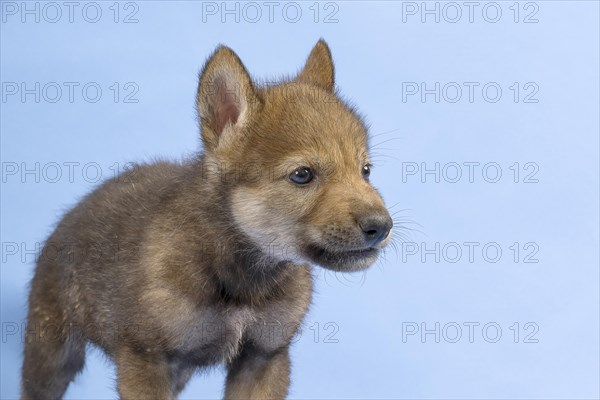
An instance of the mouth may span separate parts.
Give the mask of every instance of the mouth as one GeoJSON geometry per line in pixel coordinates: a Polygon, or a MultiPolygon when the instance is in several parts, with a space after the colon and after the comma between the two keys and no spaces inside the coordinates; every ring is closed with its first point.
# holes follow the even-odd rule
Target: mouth
{"type": "Polygon", "coordinates": [[[351,272],[365,269],[372,265],[376,260],[380,252],[380,249],[372,247],[354,250],[331,250],[315,245],[310,245],[307,252],[310,259],[317,264],[325,268],[342,272],[351,272]]]}

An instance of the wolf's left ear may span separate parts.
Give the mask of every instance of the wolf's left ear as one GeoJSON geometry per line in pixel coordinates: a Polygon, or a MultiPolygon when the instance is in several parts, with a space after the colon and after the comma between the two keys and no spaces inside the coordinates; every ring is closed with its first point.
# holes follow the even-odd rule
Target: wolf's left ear
{"type": "Polygon", "coordinates": [[[250,76],[238,56],[229,47],[219,46],[206,62],[200,76],[197,97],[197,107],[200,117],[203,141],[206,150],[210,151],[216,149],[220,142],[229,131],[244,126],[260,108],[261,102],[250,76]]]}
{"type": "Polygon", "coordinates": [[[302,70],[297,77],[296,81],[319,87],[332,93],[334,89],[334,65],[329,47],[323,39],[320,39],[312,50],[302,70]]]}

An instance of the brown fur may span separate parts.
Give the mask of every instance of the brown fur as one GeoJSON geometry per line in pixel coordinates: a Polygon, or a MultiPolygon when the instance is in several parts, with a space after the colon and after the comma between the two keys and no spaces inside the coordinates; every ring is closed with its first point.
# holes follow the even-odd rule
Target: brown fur
{"type": "Polygon", "coordinates": [[[256,87],[238,57],[229,48],[219,47],[208,60],[200,76],[198,102],[204,151],[198,158],[182,164],[162,162],[142,166],[103,184],[67,213],[47,241],[45,248],[54,247],[53,257],[40,256],[31,288],[22,383],[24,399],[61,398],[70,382],[83,367],[86,341],[99,346],[116,362],[118,394],[125,399],[176,398],[196,369],[223,362],[228,368],[225,398],[285,398],[289,384],[289,346],[310,304],[312,288],[311,268],[306,261],[343,272],[366,268],[374,262],[381,247],[386,244],[391,222],[379,195],[360,172],[368,162],[366,129],[360,118],[335,95],[331,55],[325,42],[319,41],[297,78],[271,87],[256,87]],[[303,186],[290,181],[289,174],[303,165],[314,170],[314,180],[303,186]],[[376,221],[374,231],[364,227],[366,221],[376,221]],[[367,237],[375,232],[382,235],[376,242],[367,237]]]}

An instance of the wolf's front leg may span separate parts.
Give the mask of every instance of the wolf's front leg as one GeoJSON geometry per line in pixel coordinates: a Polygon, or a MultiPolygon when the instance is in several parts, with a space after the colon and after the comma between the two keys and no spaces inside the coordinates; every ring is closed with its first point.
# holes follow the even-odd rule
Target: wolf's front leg
{"type": "Polygon", "coordinates": [[[225,392],[225,399],[284,399],[288,393],[290,369],[290,364],[288,347],[282,348],[274,352],[267,353],[247,343],[240,354],[232,363],[229,367],[225,392]]]}
{"type": "Polygon", "coordinates": [[[163,399],[173,399],[174,395],[172,385],[169,366],[166,360],[159,356],[154,356],[149,354],[145,354],[129,349],[119,349],[116,359],[117,369],[117,386],[120,400],[163,399]]]}

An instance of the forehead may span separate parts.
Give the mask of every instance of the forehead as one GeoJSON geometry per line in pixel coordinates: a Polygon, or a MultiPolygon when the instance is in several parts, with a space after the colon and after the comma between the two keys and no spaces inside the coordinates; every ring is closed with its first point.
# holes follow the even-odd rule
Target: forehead
{"type": "Polygon", "coordinates": [[[250,146],[257,150],[270,152],[272,156],[289,157],[309,157],[325,162],[333,158],[339,161],[363,159],[367,157],[367,130],[361,118],[350,108],[339,100],[335,95],[313,87],[293,84],[295,85],[282,85],[267,89],[263,92],[264,104],[261,120],[257,129],[257,137],[250,146]]]}

